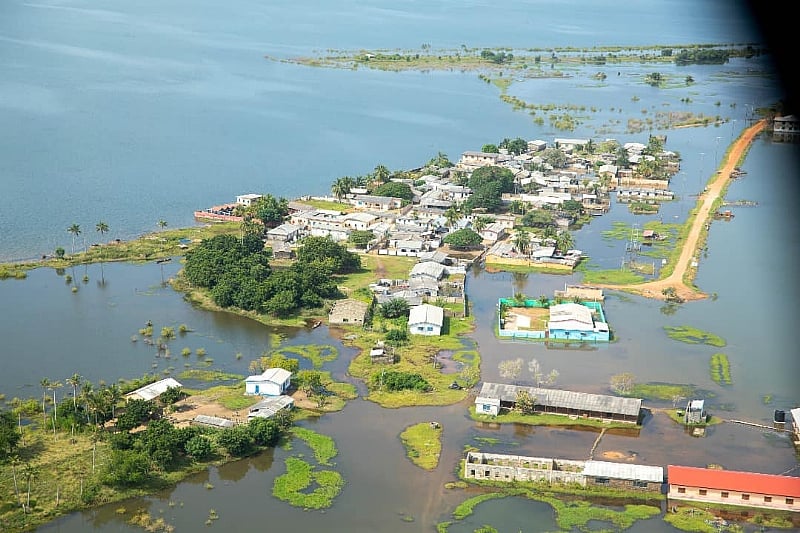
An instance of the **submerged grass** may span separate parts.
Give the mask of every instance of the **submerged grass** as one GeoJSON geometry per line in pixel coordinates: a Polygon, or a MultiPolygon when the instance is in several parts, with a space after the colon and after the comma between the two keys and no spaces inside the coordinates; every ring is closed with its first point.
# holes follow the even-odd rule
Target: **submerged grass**
{"type": "Polygon", "coordinates": [[[335,360],[339,354],[338,350],[333,345],[320,345],[311,344],[307,345],[301,345],[285,346],[279,349],[274,352],[284,355],[292,355],[310,360],[316,370],[321,368],[324,363],[335,360]]]}
{"type": "Polygon", "coordinates": [[[730,364],[727,355],[723,353],[716,353],[711,356],[710,363],[710,371],[712,380],[721,385],[732,385],[732,380],[730,372],[730,364]]]}

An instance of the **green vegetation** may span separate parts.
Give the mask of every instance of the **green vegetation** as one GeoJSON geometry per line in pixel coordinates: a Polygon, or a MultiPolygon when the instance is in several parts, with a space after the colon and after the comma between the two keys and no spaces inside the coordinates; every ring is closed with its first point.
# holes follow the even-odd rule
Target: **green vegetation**
{"type": "Polygon", "coordinates": [[[690,385],[650,382],[651,383],[634,384],[626,396],[634,397],[654,401],[672,401],[676,398],[686,399],[695,396],[696,391],[695,387],[690,385]]]}
{"type": "Polygon", "coordinates": [[[178,376],[180,379],[210,382],[240,380],[245,378],[245,376],[238,374],[226,372],[219,370],[195,369],[188,369],[181,372],[178,376]]]}
{"type": "Polygon", "coordinates": [[[441,451],[441,441],[442,427],[437,423],[427,422],[423,422],[408,427],[400,434],[400,438],[406,449],[407,455],[414,464],[426,470],[430,470],[435,469],[438,464],[439,458],[441,451]]]}
{"type": "Polygon", "coordinates": [[[273,353],[278,354],[285,355],[289,354],[310,360],[316,369],[321,368],[324,363],[334,361],[338,356],[338,351],[333,345],[294,345],[290,346],[285,346],[273,353]]]}
{"type": "Polygon", "coordinates": [[[275,478],[273,486],[273,496],[288,503],[293,506],[308,509],[323,509],[331,506],[335,498],[341,491],[344,485],[344,480],[339,472],[328,470],[315,471],[312,465],[296,457],[288,457],[285,461],[287,472],[275,478]],[[316,488],[308,492],[313,483],[316,488]]]}
{"type": "Polygon", "coordinates": [[[630,423],[616,422],[607,422],[600,420],[578,417],[573,419],[568,416],[561,415],[537,413],[533,414],[525,414],[519,411],[509,410],[501,410],[497,416],[476,413],[474,404],[469,407],[470,417],[474,420],[481,422],[489,422],[502,424],[507,423],[514,423],[535,426],[578,426],[590,428],[607,429],[614,428],[637,429],[641,427],[630,423]]]}
{"type": "Polygon", "coordinates": [[[338,450],[333,439],[326,435],[321,434],[309,429],[301,427],[293,427],[292,434],[296,437],[304,441],[312,450],[318,463],[322,465],[330,465],[330,460],[338,454],[338,450]]]}
{"type": "Polygon", "coordinates": [[[453,518],[457,520],[461,520],[469,516],[473,513],[476,506],[481,503],[489,500],[521,495],[527,492],[523,489],[513,489],[500,492],[490,492],[478,495],[470,498],[458,505],[452,514],[453,518]]]}
{"type": "Polygon", "coordinates": [[[725,347],[726,341],[720,337],[712,333],[708,332],[689,326],[664,326],[664,330],[671,339],[692,344],[705,344],[717,347],[725,347]]]}
{"type": "Polygon", "coordinates": [[[711,377],[713,381],[721,385],[730,385],[732,382],[729,361],[727,355],[723,353],[716,353],[711,356],[710,363],[710,367],[711,377]]]}
{"type": "Polygon", "coordinates": [[[432,388],[430,384],[419,374],[400,371],[388,370],[390,371],[382,370],[373,374],[371,382],[372,386],[382,390],[393,392],[408,390],[426,392],[430,392],[432,388]]]}

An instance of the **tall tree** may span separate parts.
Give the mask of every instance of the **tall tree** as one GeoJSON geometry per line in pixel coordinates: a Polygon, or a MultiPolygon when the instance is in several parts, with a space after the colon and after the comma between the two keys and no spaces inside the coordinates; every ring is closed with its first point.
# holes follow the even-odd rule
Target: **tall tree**
{"type": "Polygon", "coordinates": [[[43,393],[42,404],[43,419],[44,421],[43,428],[46,424],[46,406],[47,392],[49,391],[51,383],[49,379],[45,377],[40,380],[40,385],[42,388],[43,393]]]}
{"type": "Polygon", "coordinates": [[[447,225],[450,229],[454,228],[461,217],[461,215],[457,207],[451,205],[444,213],[444,215],[447,225]]]}
{"type": "Polygon", "coordinates": [[[373,174],[373,178],[380,183],[384,183],[389,180],[390,172],[386,166],[380,164],[375,167],[373,174]]]}
{"type": "Polygon", "coordinates": [[[75,240],[77,236],[81,234],[81,229],[79,224],[73,224],[68,227],[67,231],[72,234],[72,255],[76,254],[75,253],[75,240]]]}
{"type": "Polygon", "coordinates": [[[570,232],[566,230],[559,232],[556,238],[556,248],[562,252],[566,252],[571,249],[574,244],[572,236],[570,232]]]}
{"type": "MultiPolygon", "coordinates": [[[[101,241],[105,233],[109,232],[109,226],[103,221],[101,221],[96,224],[96,231],[101,234],[101,241]]],[[[103,259],[104,249],[101,242],[101,255],[100,253],[101,258],[100,262],[101,266],[101,284],[105,285],[104,276],[103,259]]]]}
{"type": "Polygon", "coordinates": [[[516,230],[516,232],[512,242],[514,246],[518,253],[522,254],[526,254],[530,246],[530,235],[527,230],[522,229],[516,230]]]}
{"type": "Polygon", "coordinates": [[[64,381],[73,388],[73,405],[75,409],[77,406],[77,391],[81,384],[83,379],[78,373],[75,373],[64,381]]]}

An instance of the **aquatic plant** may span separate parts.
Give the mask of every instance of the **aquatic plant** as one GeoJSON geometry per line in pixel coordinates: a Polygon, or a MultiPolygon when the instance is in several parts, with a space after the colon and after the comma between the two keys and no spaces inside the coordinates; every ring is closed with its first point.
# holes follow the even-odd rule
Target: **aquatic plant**
{"type": "Polygon", "coordinates": [[[664,326],[664,330],[671,339],[692,344],[705,344],[717,347],[722,347],[726,345],[726,341],[722,338],[712,333],[695,328],[691,326],[664,326]]]}
{"type": "Polygon", "coordinates": [[[730,385],[732,382],[729,363],[727,355],[723,353],[716,353],[711,356],[710,363],[710,367],[711,377],[714,382],[721,384],[730,385]]]}
{"type": "Polygon", "coordinates": [[[428,422],[422,422],[408,427],[400,434],[400,438],[412,463],[426,470],[433,470],[438,464],[441,451],[441,440],[442,428],[438,423],[428,422]]]}
{"type": "Polygon", "coordinates": [[[316,471],[312,465],[296,457],[290,457],[285,460],[287,472],[275,478],[273,485],[273,496],[294,506],[309,509],[322,509],[331,506],[335,497],[339,495],[344,485],[344,480],[338,472],[328,470],[316,471]],[[313,482],[318,486],[314,490],[306,492],[313,482]]]}
{"type": "Polygon", "coordinates": [[[330,465],[330,460],[339,453],[334,440],[330,437],[316,432],[310,429],[297,426],[292,429],[292,434],[296,437],[304,441],[313,451],[316,459],[320,464],[326,465],[330,465]]]}

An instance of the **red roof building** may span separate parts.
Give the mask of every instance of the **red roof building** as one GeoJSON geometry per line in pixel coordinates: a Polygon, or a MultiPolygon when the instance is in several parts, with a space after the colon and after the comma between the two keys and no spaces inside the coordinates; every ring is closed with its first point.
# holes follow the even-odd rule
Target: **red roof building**
{"type": "Polygon", "coordinates": [[[668,495],[670,499],[774,509],[800,512],[800,478],[787,476],[669,465],[667,469],[668,495]]]}

